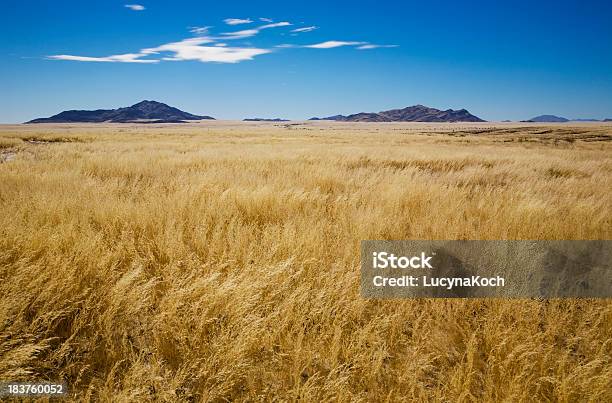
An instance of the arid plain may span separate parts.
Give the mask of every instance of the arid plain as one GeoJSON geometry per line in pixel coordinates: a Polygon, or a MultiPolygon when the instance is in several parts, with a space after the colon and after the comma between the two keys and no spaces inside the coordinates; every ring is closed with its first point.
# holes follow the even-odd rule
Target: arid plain
{"type": "Polygon", "coordinates": [[[612,124],[462,124],[285,122],[281,123],[216,122],[182,124],[0,125],[0,380],[65,380],[73,399],[189,401],[265,400],[346,401],[612,401],[612,305],[609,300],[365,300],[359,293],[359,241],[366,239],[612,239],[612,124]]]}

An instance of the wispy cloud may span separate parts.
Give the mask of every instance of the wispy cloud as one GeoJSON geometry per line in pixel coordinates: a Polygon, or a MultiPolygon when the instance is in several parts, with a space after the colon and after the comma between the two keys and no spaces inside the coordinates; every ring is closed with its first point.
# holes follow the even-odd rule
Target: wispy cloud
{"type": "Polygon", "coordinates": [[[87,62],[109,62],[132,63],[158,63],[160,60],[150,59],[139,59],[147,55],[143,53],[127,53],[129,54],[114,55],[102,57],[74,56],[76,55],[58,55],[48,56],[47,59],[60,60],[76,61],[87,62]]]}
{"type": "Polygon", "coordinates": [[[369,44],[365,44],[367,45],[358,46],[357,49],[362,50],[374,49],[381,48],[394,48],[400,46],[398,45],[385,45],[369,44]]]}
{"type": "Polygon", "coordinates": [[[322,49],[327,49],[345,46],[350,46],[367,45],[367,42],[345,41],[338,41],[333,40],[320,43],[308,45],[303,46],[307,48],[322,49]]]}
{"type": "Polygon", "coordinates": [[[241,39],[252,37],[258,34],[260,30],[256,29],[246,29],[248,30],[244,30],[232,32],[222,33],[222,39],[226,40],[241,39]]]}
{"type": "Polygon", "coordinates": [[[251,47],[237,47],[217,46],[214,39],[206,37],[199,37],[186,39],[182,41],[167,44],[152,48],[144,49],[140,52],[147,55],[165,53],[170,53],[171,56],[163,56],[161,60],[174,61],[188,60],[204,62],[235,63],[247,60],[251,60],[256,56],[262,55],[271,52],[271,50],[251,47]]]}
{"type": "MultiPolygon", "coordinates": [[[[262,48],[243,42],[238,46],[229,45],[225,41],[245,39],[255,36],[266,29],[290,26],[293,25],[288,21],[274,22],[266,18],[259,18],[267,24],[234,32],[228,32],[215,35],[210,34],[210,26],[194,27],[189,27],[189,31],[196,36],[175,42],[166,43],[159,46],[141,49],[137,52],[106,56],[102,57],[64,54],[47,56],[48,59],[87,62],[128,63],[153,64],[162,61],[197,61],[205,63],[237,63],[253,59],[258,56],[271,53],[276,49],[295,48],[329,49],[350,46],[360,50],[395,47],[398,45],[381,45],[360,41],[342,41],[332,40],[308,45],[288,44],[279,44],[271,48],[262,48]]],[[[230,25],[252,23],[251,19],[228,19],[224,21],[230,25]]],[[[294,34],[311,31],[319,27],[313,26],[305,26],[291,30],[294,34]]],[[[140,10],[139,5],[125,5],[135,10],[140,10]]]]}
{"type": "Polygon", "coordinates": [[[263,22],[267,22],[269,23],[273,22],[273,20],[269,18],[266,18],[262,17],[258,19],[263,22]]]}
{"type": "Polygon", "coordinates": [[[287,26],[291,26],[292,24],[288,22],[284,21],[283,22],[273,23],[267,24],[259,27],[258,29],[260,30],[264,29],[280,27],[287,26]]]}
{"type": "Polygon", "coordinates": [[[304,27],[291,30],[291,32],[296,33],[301,33],[310,32],[319,28],[316,26],[307,26],[309,27],[304,27]]]}
{"type": "Polygon", "coordinates": [[[238,31],[232,32],[221,33],[223,39],[242,39],[255,36],[262,30],[267,29],[288,26],[292,25],[291,23],[284,21],[283,22],[273,23],[268,24],[260,26],[256,28],[238,31]]]}
{"type": "Polygon", "coordinates": [[[208,26],[200,27],[195,26],[197,27],[190,27],[189,30],[192,33],[198,35],[203,35],[208,33],[210,28],[212,27],[208,26]]]}
{"type": "Polygon", "coordinates": [[[229,18],[224,20],[224,22],[228,25],[233,25],[248,24],[254,22],[250,19],[229,18]]]}
{"type": "Polygon", "coordinates": [[[65,60],[89,62],[113,62],[136,63],[157,63],[161,60],[166,61],[192,61],[226,63],[236,63],[247,60],[252,60],[254,57],[272,52],[272,50],[252,47],[228,47],[223,43],[216,43],[215,39],[207,37],[196,37],[182,40],[178,42],[174,42],[151,48],[146,48],[137,53],[132,53],[120,55],[115,55],[103,57],[96,57],[69,55],[58,55],[50,56],[47,58],[58,60],[65,60]],[[145,59],[145,57],[158,57],[154,59],[153,58],[145,59]]]}
{"type": "Polygon", "coordinates": [[[143,5],[137,4],[126,4],[124,7],[128,8],[134,11],[141,11],[145,10],[145,7],[143,5]]]}

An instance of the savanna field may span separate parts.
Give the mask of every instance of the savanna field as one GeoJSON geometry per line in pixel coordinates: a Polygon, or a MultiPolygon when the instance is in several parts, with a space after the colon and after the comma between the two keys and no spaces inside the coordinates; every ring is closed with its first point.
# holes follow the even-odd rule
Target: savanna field
{"type": "Polygon", "coordinates": [[[459,124],[241,123],[211,122],[180,125],[0,125],[0,381],[60,380],[68,384],[71,400],[136,401],[505,401],[612,402],[612,303],[608,300],[540,300],[464,299],[366,300],[359,293],[359,243],[366,239],[612,239],[612,125],[459,124]]]}

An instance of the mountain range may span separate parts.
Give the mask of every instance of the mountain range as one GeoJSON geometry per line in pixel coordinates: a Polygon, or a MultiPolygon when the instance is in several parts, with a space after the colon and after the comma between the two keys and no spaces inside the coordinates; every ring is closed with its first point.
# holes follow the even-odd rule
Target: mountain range
{"type": "Polygon", "coordinates": [[[453,109],[441,110],[421,105],[415,105],[400,109],[396,109],[378,112],[377,113],[365,112],[345,116],[341,115],[330,116],[325,118],[312,118],[309,120],[329,120],[349,122],[485,122],[482,119],[469,113],[466,109],[454,110],[453,109]]]}
{"type": "Polygon", "coordinates": [[[40,118],[32,120],[26,123],[132,123],[178,123],[188,120],[204,120],[202,119],[215,120],[212,117],[195,115],[182,111],[178,109],[156,101],[150,101],[146,100],[130,106],[116,109],[104,110],[105,109],[96,110],[74,110],[64,111],[56,115],[46,118],[40,118]]]}
{"type": "Polygon", "coordinates": [[[590,118],[583,118],[569,119],[564,117],[560,117],[555,115],[540,115],[523,122],[535,122],[556,123],[560,123],[573,121],[574,122],[599,122],[601,121],[606,122],[611,120],[609,119],[605,119],[601,120],[590,118]]]}
{"type": "MultiPolygon", "coordinates": [[[[68,110],[47,118],[40,118],[32,120],[26,123],[179,123],[196,120],[214,120],[214,117],[196,115],[185,112],[160,102],[145,100],[131,106],[114,109],[84,110],[68,110]]],[[[322,118],[314,117],[308,120],[325,120],[347,122],[485,122],[465,109],[453,110],[454,109],[441,110],[421,105],[415,105],[400,109],[395,109],[378,112],[365,112],[349,115],[335,115],[322,118]]],[[[596,119],[569,119],[553,115],[541,115],[522,122],[567,122],[571,121],[590,122],[601,121],[596,119]]],[[[260,122],[283,122],[288,120],[279,118],[270,119],[266,118],[248,118],[243,121],[260,122]]],[[[601,122],[610,122],[612,119],[605,119],[601,122]]]]}

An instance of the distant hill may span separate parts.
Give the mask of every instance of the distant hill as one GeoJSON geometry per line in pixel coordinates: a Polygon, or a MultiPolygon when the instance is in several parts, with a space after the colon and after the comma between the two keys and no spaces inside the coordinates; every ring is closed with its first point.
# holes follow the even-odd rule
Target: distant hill
{"type": "Polygon", "coordinates": [[[567,122],[570,120],[568,119],[563,117],[559,117],[554,115],[542,115],[538,116],[528,120],[527,122],[567,122]]]}
{"type": "Polygon", "coordinates": [[[339,115],[333,115],[335,116],[331,116],[322,118],[315,117],[308,119],[311,120],[315,121],[320,120],[339,120],[347,118],[345,117],[347,116],[339,115]]]}
{"type": "Polygon", "coordinates": [[[26,123],[101,123],[105,122],[116,123],[131,123],[135,122],[150,123],[175,123],[190,120],[215,119],[209,116],[204,116],[194,115],[169,106],[163,103],[145,100],[129,107],[107,110],[71,110],[62,112],[48,118],[41,118],[32,120],[26,123]]]}
{"type": "Polygon", "coordinates": [[[604,122],[612,122],[612,118],[607,118],[602,121],[604,122]]]}
{"type": "Polygon", "coordinates": [[[450,109],[446,110],[440,110],[420,105],[416,105],[400,109],[396,109],[374,113],[359,113],[346,116],[342,115],[337,115],[324,118],[312,118],[309,120],[329,120],[351,122],[485,122],[482,119],[469,113],[466,109],[454,110],[450,109]]]}
{"type": "Polygon", "coordinates": [[[247,119],[243,119],[243,121],[258,122],[282,122],[289,121],[288,119],[274,118],[275,119],[263,118],[245,118],[247,119]]]}

